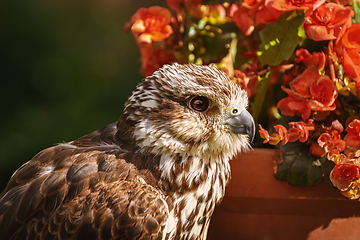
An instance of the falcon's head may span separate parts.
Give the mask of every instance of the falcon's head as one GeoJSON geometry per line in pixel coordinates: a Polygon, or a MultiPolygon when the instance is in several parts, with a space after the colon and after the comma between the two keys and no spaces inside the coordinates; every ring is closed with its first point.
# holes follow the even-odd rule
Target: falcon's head
{"type": "Polygon", "coordinates": [[[254,136],[255,127],[253,119],[247,110],[248,100],[246,92],[237,85],[231,82],[226,74],[214,68],[206,66],[188,65],[174,64],[164,66],[140,82],[126,103],[124,111],[119,121],[118,128],[128,136],[128,140],[135,143],[137,151],[143,153],[178,155],[185,157],[191,156],[214,162],[218,159],[229,159],[240,151],[249,148],[249,142],[254,136]]]}

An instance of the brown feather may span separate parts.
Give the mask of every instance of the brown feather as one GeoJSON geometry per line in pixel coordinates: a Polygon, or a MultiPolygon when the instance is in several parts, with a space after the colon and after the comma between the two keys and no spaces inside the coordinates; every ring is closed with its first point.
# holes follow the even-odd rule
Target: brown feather
{"type": "Polygon", "coordinates": [[[60,144],[41,151],[14,173],[0,197],[0,239],[76,240],[155,239],[204,239],[215,204],[221,201],[225,191],[225,186],[230,178],[229,159],[240,150],[248,148],[247,137],[233,133],[223,123],[228,108],[234,104],[238,107],[246,107],[247,101],[246,94],[230,81],[224,73],[208,67],[175,64],[171,66],[165,66],[141,82],[126,103],[125,109],[118,121],[69,143],[60,144]],[[197,95],[204,96],[210,100],[211,109],[204,113],[197,112],[189,107],[188,100],[197,95]]]}

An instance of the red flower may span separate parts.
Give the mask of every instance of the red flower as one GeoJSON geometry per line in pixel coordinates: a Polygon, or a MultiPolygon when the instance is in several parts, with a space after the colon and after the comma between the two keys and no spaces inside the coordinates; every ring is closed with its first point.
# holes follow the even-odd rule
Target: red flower
{"type": "Polygon", "coordinates": [[[337,139],[341,138],[340,135],[340,133],[342,133],[344,129],[343,125],[337,120],[333,121],[331,125],[331,128],[334,132],[335,130],[337,134],[335,134],[337,139]]]}
{"type": "MultiPolygon", "coordinates": [[[[349,74],[356,82],[360,82],[360,51],[357,49],[345,49],[343,53],[343,66],[345,73],[349,74]]],[[[360,88],[358,87],[357,87],[358,89],[360,88]]]]}
{"type": "Polygon", "coordinates": [[[143,42],[147,43],[151,43],[153,41],[161,41],[169,37],[173,32],[172,28],[169,24],[171,19],[171,14],[169,10],[165,8],[157,6],[153,6],[149,8],[141,8],[132,16],[131,21],[132,26],[131,29],[137,41],[141,43],[143,42]]]}
{"type": "MultiPolygon", "coordinates": [[[[272,135],[277,137],[281,142],[282,140],[282,145],[285,145],[288,141],[289,138],[288,137],[287,129],[284,126],[280,125],[275,125],[274,128],[278,133],[273,133],[272,135]]],[[[274,143],[273,145],[275,145],[274,143]]]]}
{"type": "Polygon", "coordinates": [[[197,5],[202,3],[202,0],[166,0],[167,5],[173,10],[178,11],[180,11],[181,6],[184,5],[187,7],[191,7],[193,5],[197,5]]]}
{"type": "MultiPolygon", "coordinates": [[[[359,39],[360,33],[360,23],[353,23],[347,30],[344,34],[342,38],[341,37],[342,55],[341,53],[343,62],[343,66],[345,73],[349,74],[355,81],[360,82],[360,37],[359,39]]],[[[357,87],[360,88],[359,84],[357,87]]]]}
{"type": "Polygon", "coordinates": [[[294,116],[294,115],[299,113],[303,119],[304,121],[308,119],[309,118],[311,113],[311,109],[308,106],[308,102],[305,100],[298,98],[295,97],[291,92],[292,91],[287,91],[288,89],[283,88],[289,95],[289,96],[280,100],[277,104],[277,108],[280,109],[282,115],[290,116],[294,116]]]}
{"type": "Polygon", "coordinates": [[[345,143],[343,140],[339,139],[336,136],[335,138],[327,132],[320,135],[317,142],[318,142],[319,146],[325,150],[327,152],[336,152],[340,153],[340,152],[344,151],[345,147],[345,143]],[[337,151],[334,151],[335,150],[337,151]]]}
{"type": "Polygon", "coordinates": [[[229,76],[231,80],[238,84],[244,91],[245,89],[249,98],[254,95],[256,94],[256,89],[258,81],[258,79],[256,75],[249,76],[249,77],[243,72],[239,70],[234,70],[234,72],[235,78],[230,76],[229,76]]]}
{"type": "MultiPolygon", "coordinates": [[[[278,102],[277,106],[280,110],[283,115],[293,116],[299,112],[302,116],[303,120],[309,119],[311,111],[317,111],[321,112],[326,111],[332,111],[336,109],[335,101],[338,94],[336,86],[334,82],[326,75],[320,76],[318,72],[315,68],[308,67],[305,71],[290,82],[291,90],[283,87],[283,90],[288,93],[289,97],[283,99],[278,102]]],[[[309,60],[310,65],[311,60],[308,56],[305,61],[309,60]]]]}
{"type": "Polygon", "coordinates": [[[327,157],[328,159],[329,160],[337,162],[338,157],[339,157],[341,152],[345,150],[345,145],[346,147],[345,141],[339,138],[339,133],[335,130],[331,130],[320,135],[317,141],[318,146],[317,147],[314,143],[313,145],[313,149],[311,149],[313,155],[321,157],[322,155],[322,151],[318,148],[322,148],[325,153],[328,153],[327,157]]]}
{"type": "Polygon", "coordinates": [[[336,164],[331,174],[334,179],[339,179],[347,182],[351,182],[358,179],[360,176],[360,170],[359,166],[354,165],[345,163],[347,164],[336,164]]]}
{"type": "Polygon", "coordinates": [[[314,84],[310,87],[310,91],[312,98],[313,99],[309,101],[310,106],[313,111],[322,111],[335,110],[336,106],[335,103],[336,97],[337,99],[338,93],[337,88],[335,84],[327,75],[323,75],[318,78],[314,84]]]}
{"type": "Polygon", "coordinates": [[[320,77],[319,73],[318,73],[317,69],[309,67],[304,71],[304,72],[295,78],[290,82],[290,86],[293,94],[294,94],[294,96],[306,99],[308,99],[312,97],[310,90],[311,86],[315,83],[316,79],[320,77]]]}
{"type": "Polygon", "coordinates": [[[358,149],[360,148],[360,121],[359,119],[355,119],[347,126],[346,130],[348,134],[346,135],[344,139],[348,145],[354,147],[358,149]]]}
{"type": "Polygon", "coordinates": [[[321,5],[326,1],[324,0],[266,0],[266,6],[272,13],[276,18],[286,11],[289,11],[299,9],[304,9],[306,14],[310,13],[321,5]]]}
{"type": "Polygon", "coordinates": [[[265,143],[269,142],[270,138],[270,136],[267,130],[263,129],[261,125],[259,123],[259,131],[260,137],[264,139],[263,143],[265,143]]]}
{"type": "Polygon", "coordinates": [[[322,147],[321,148],[317,142],[315,143],[313,143],[310,148],[310,152],[313,156],[318,157],[322,157],[326,155],[326,152],[322,147]]]}
{"type": "Polygon", "coordinates": [[[259,8],[255,15],[255,19],[259,22],[261,23],[268,24],[274,23],[276,22],[276,18],[281,15],[281,12],[275,10],[266,6],[267,1],[266,0],[262,2],[264,2],[259,8]]]}
{"type": "Polygon", "coordinates": [[[147,45],[140,45],[140,50],[142,59],[141,60],[142,65],[141,68],[141,72],[144,76],[148,76],[153,74],[155,70],[156,70],[165,64],[169,64],[175,60],[175,54],[172,50],[167,48],[157,47],[154,50],[146,44],[147,45]]]}
{"type": "Polygon", "coordinates": [[[307,129],[307,125],[303,122],[290,122],[289,125],[288,135],[289,137],[289,142],[294,142],[298,140],[301,142],[305,142],[308,139],[309,135],[309,130],[307,129]]]}
{"type": "Polygon", "coordinates": [[[353,23],[350,28],[348,28],[346,32],[343,36],[341,40],[342,44],[343,47],[349,49],[360,49],[360,41],[359,37],[360,27],[360,23],[353,23]]]}
{"type": "Polygon", "coordinates": [[[308,50],[301,48],[296,51],[296,55],[298,58],[293,59],[298,63],[302,62],[308,67],[312,67],[320,71],[322,71],[323,70],[325,66],[326,58],[325,54],[322,52],[313,52],[311,55],[308,51],[308,50]]]}
{"type": "Polygon", "coordinates": [[[277,132],[278,133],[272,133],[270,136],[269,133],[265,129],[264,130],[260,124],[259,125],[259,132],[262,139],[263,137],[264,141],[263,143],[267,143],[267,142],[272,145],[276,145],[281,141],[282,141],[282,145],[285,145],[288,141],[288,137],[287,130],[284,126],[280,125],[278,125],[274,126],[274,127],[277,132]]]}
{"type": "Polygon", "coordinates": [[[327,3],[320,6],[309,16],[305,18],[304,27],[306,33],[310,39],[317,41],[329,40],[338,38],[338,39],[342,37],[347,28],[351,26],[351,20],[354,15],[354,12],[350,6],[345,7],[340,4],[332,3],[327,3]]]}
{"type": "Polygon", "coordinates": [[[243,4],[237,9],[239,10],[235,11],[232,17],[233,20],[236,24],[238,28],[242,30],[245,34],[247,36],[251,35],[255,27],[254,25],[254,21],[252,17],[249,13],[249,10],[243,6],[245,4],[243,4]]]}
{"type": "Polygon", "coordinates": [[[234,21],[237,25],[247,36],[251,34],[254,29],[256,23],[261,23],[268,24],[276,22],[277,16],[273,15],[273,14],[266,6],[266,0],[244,0],[238,8],[234,12],[235,7],[232,6],[232,14],[230,14],[234,21]]]}

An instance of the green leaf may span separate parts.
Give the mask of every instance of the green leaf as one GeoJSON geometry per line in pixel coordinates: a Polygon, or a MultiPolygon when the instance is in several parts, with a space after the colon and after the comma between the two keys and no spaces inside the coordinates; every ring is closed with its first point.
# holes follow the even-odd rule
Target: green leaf
{"type": "Polygon", "coordinates": [[[283,157],[283,162],[279,165],[276,173],[275,174],[275,178],[279,180],[285,180],[288,176],[288,174],[291,168],[294,163],[295,159],[296,161],[296,156],[292,154],[284,154],[283,157]]]}
{"type": "Polygon", "coordinates": [[[271,78],[272,72],[268,72],[265,76],[265,77],[259,79],[259,82],[257,86],[257,93],[254,100],[251,104],[251,109],[252,115],[256,123],[258,122],[258,118],[260,114],[262,108],[267,92],[269,84],[271,78]]]}
{"type": "Polygon", "coordinates": [[[354,22],[359,23],[360,21],[360,3],[356,1],[352,1],[351,5],[353,8],[355,14],[353,19],[351,20],[354,22]]]}
{"type": "Polygon", "coordinates": [[[266,25],[266,27],[259,32],[262,43],[259,47],[258,55],[262,65],[278,66],[283,60],[287,60],[290,58],[300,41],[299,32],[304,22],[304,11],[300,10],[294,10],[283,14],[277,19],[277,23],[266,25]]]}
{"type": "Polygon", "coordinates": [[[303,186],[307,184],[308,176],[308,172],[309,158],[304,155],[300,154],[295,156],[295,160],[291,168],[288,173],[288,180],[290,185],[297,186],[303,186]]]}
{"type": "Polygon", "coordinates": [[[324,159],[324,160],[321,166],[322,172],[324,173],[324,177],[325,181],[330,182],[331,184],[330,177],[330,173],[334,167],[335,165],[335,163],[331,161],[328,161],[326,157],[327,156],[323,157],[324,159]]]}
{"type": "Polygon", "coordinates": [[[279,180],[283,180],[287,179],[290,185],[297,186],[311,185],[312,186],[316,185],[325,175],[326,181],[329,177],[329,174],[334,166],[333,162],[328,161],[326,157],[321,158],[317,158],[309,154],[309,147],[303,143],[297,142],[292,143],[288,143],[284,146],[279,146],[281,151],[283,152],[283,161],[278,167],[275,177],[279,180]]]}
{"type": "Polygon", "coordinates": [[[324,175],[324,173],[321,167],[322,164],[321,163],[318,159],[313,158],[315,157],[309,156],[310,162],[309,160],[308,173],[308,179],[307,184],[313,186],[317,184],[322,178],[324,175]]]}

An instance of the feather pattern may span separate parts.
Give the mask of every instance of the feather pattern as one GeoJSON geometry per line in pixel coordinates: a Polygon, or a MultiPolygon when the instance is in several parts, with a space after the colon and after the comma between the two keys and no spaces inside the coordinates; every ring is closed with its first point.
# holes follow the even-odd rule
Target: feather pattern
{"type": "Polygon", "coordinates": [[[232,132],[230,128],[224,124],[232,107],[247,108],[247,94],[230,81],[225,74],[213,68],[201,66],[172,64],[165,66],[141,82],[125,104],[125,108],[118,121],[69,143],[62,144],[43,150],[22,166],[14,173],[0,197],[0,239],[92,239],[96,240],[125,239],[205,239],[211,216],[216,204],[220,202],[225,193],[225,187],[230,179],[230,170],[229,161],[238,151],[249,149],[248,136],[232,132]],[[206,112],[197,112],[189,106],[189,101],[195,96],[204,96],[211,104],[206,112]]]}

